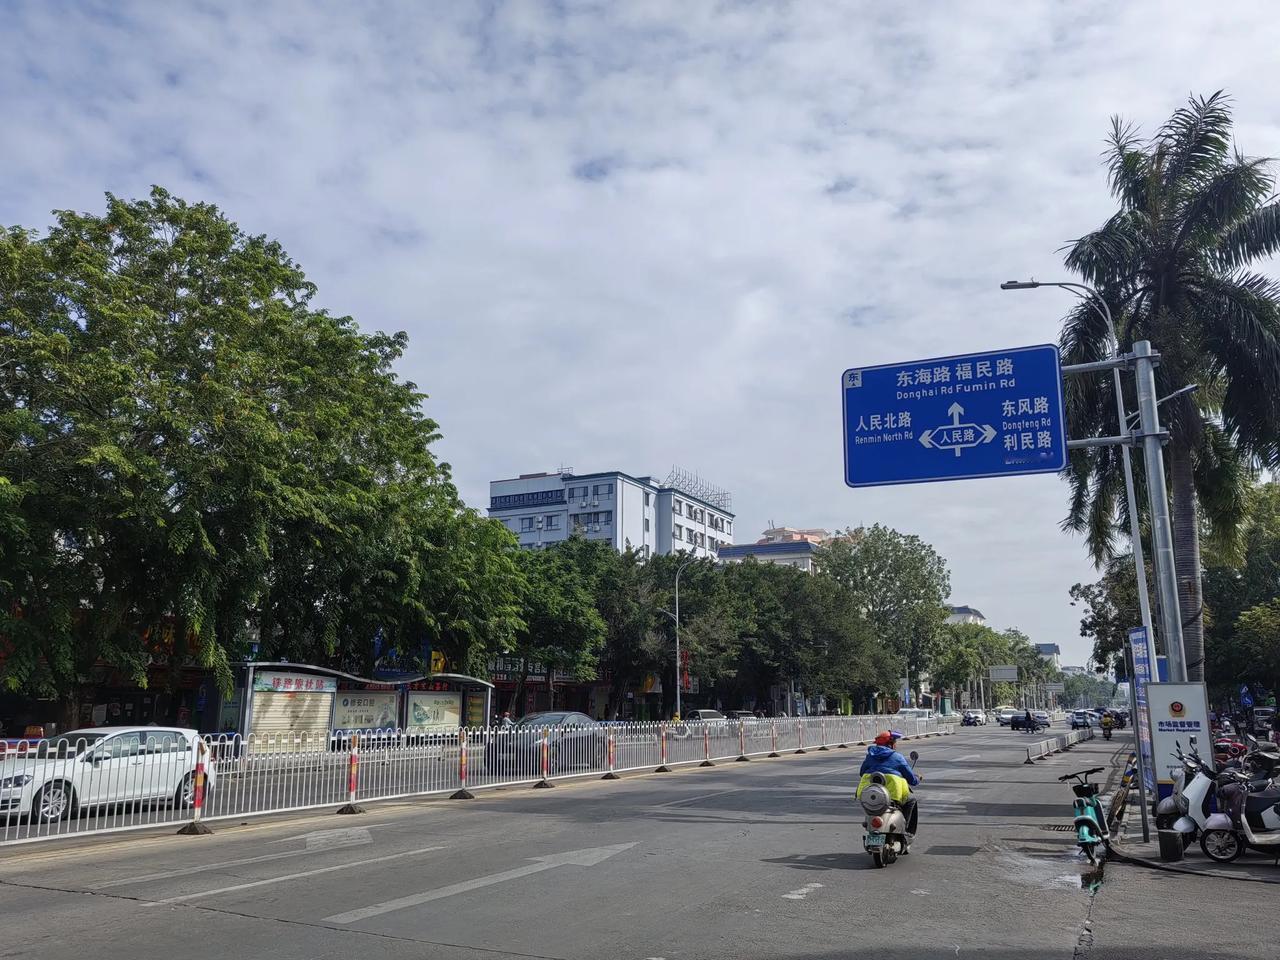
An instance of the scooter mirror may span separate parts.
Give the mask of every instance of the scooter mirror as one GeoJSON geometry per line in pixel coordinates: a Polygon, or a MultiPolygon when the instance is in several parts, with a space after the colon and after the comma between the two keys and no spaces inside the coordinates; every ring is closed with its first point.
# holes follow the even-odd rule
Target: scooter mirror
{"type": "Polygon", "coordinates": [[[918,751],[912,750],[909,755],[910,758],[913,763],[919,759],[919,755],[918,751]]]}
{"type": "Polygon", "coordinates": [[[1198,738],[1195,734],[1189,737],[1189,743],[1193,749],[1197,746],[1198,738]]]}

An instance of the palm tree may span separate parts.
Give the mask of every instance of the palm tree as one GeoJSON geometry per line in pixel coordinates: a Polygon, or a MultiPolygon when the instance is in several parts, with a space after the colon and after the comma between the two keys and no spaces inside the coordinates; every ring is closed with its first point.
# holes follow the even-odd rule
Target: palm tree
{"type": "MultiPolygon", "coordinates": [[[[1151,139],[1143,139],[1135,128],[1114,118],[1105,153],[1111,190],[1120,207],[1100,228],[1068,246],[1065,264],[1102,293],[1113,312],[1122,351],[1138,340],[1149,339],[1163,358],[1156,374],[1161,396],[1192,382],[1200,386],[1195,395],[1181,395],[1161,409],[1170,435],[1167,452],[1172,500],[1175,557],[1189,680],[1203,678],[1204,650],[1199,538],[1201,529],[1229,545],[1244,518],[1246,489],[1259,468],[1280,464],[1280,285],[1249,267],[1280,249],[1280,206],[1273,193],[1272,160],[1246,157],[1232,145],[1229,99],[1220,92],[1208,98],[1190,98],[1151,139]]],[[[1123,517],[1123,484],[1118,447],[1074,451],[1068,469],[1073,493],[1065,528],[1086,532],[1095,563],[1109,558],[1123,517]]],[[[1078,377],[1068,380],[1068,418],[1075,437],[1119,434],[1110,378],[1078,377]]],[[[1109,331],[1084,302],[1065,319],[1061,342],[1064,363],[1087,362],[1109,356],[1109,331]]]]}

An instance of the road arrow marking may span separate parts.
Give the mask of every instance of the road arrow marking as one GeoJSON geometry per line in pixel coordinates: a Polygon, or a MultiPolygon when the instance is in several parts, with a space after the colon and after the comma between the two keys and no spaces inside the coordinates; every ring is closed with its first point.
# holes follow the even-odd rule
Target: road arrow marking
{"type": "Polygon", "coordinates": [[[518,868],[454,884],[434,890],[391,900],[324,918],[322,922],[336,924],[349,924],[376,916],[442,899],[563,866],[593,866],[637,845],[633,842],[578,850],[544,857],[530,858],[536,862],[518,868]]]}
{"type": "Polygon", "coordinates": [[[445,849],[443,846],[431,846],[384,856],[354,861],[316,869],[189,894],[177,896],[157,901],[150,901],[147,905],[156,906],[188,901],[315,876],[372,864],[385,862],[445,849]]]}

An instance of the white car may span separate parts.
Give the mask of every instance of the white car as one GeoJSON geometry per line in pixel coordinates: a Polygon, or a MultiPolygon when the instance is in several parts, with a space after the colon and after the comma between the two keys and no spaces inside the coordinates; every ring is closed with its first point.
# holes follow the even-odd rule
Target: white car
{"type": "Polygon", "coordinates": [[[964,711],[963,720],[968,722],[971,725],[986,725],[988,721],[986,712],[982,710],[972,709],[964,711]]]}
{"type": "Polygon", "coordinates": [[[996,712],[997,723],[1002,726],[1006,726],[1010,725],[1013,714],[1020,712],[1012,708],[999,708],[996,712]]]}
{"type": "MultiPolygon", "coordinates": [[[[107,727],[76,730],[42,741],[30,752],[0,760],[0,818],[29,817],[36,822],[53,823],[82,810],[114,804],[168,802],[184,808],[192,805],[199,736],[195,729],[148,727],[107,727]]],[[[206,764],[206,786],[213,785],[212,764],[206,764]]]]}

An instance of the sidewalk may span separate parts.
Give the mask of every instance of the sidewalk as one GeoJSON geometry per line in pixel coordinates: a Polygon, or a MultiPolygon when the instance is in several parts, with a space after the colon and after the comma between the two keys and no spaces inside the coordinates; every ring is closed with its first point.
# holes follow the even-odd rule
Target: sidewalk
{"type": "MultiPolygon", "coordinates": [[[[1124,861],[1140,867],[1212,878],[1251,881],[1262,883],[1280,884],[1280,866],[1275,865],[1275,857],[1248,851],[1232,864],[1218,864],[1204,855],[1197,842],[1187,848],[1183,860],[1169,863],[1161,862],[1158,842],[1153,822],[1150,830],[1151,842],[1142,843],[1140,811],[1131,805],[1126,811],[1120,834],[1112,843],[1112,859],[1124,861]]],[[[1133,802],[1137,803],[1137,794],[1133,793],[1133,802]]]]}

